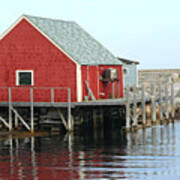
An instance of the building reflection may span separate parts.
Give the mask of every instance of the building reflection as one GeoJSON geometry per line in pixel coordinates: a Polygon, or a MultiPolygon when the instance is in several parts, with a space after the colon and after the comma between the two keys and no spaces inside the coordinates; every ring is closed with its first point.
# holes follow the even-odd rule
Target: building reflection
{"type": "Polygon", "coordinates": [[[132,133],[126,133],[122,131],[107,131],[103,129],[95,132],[91,131],[81,132],[77,134],[70,133],[63,136],[45,137],[12,138],[11,136],[4,140],[0,140],[0,165],[1,169],[0,174],[0,179],[44,179],[42,180],[51,179],[81,179],[124,179],[140,177],[145,179],[147,176],[162,175],[177,173],[177,169],[167,168],[170,166],[176,166],[176,162],[169,156],[175,156],[177,152],[176,141],[176,128],[172,125],[165,125],[163,126],[154,127],[132,133]]]}

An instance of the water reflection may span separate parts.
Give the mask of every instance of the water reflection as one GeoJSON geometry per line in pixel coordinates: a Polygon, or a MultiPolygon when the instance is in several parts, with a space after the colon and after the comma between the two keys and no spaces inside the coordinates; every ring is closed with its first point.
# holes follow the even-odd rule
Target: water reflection
{"type": "Polygon", "coordinates": [[[132,133],[126,133],[116,130],[112,131],[104,130],[100,130],[95,133],[91,131],[82,132],[77,134],[68,134],[61,136],[37,138],[33,137],[27,138],[17,138],[13,139],[11,136],[4,140],[0,140],[0,179],[49,179],[81,179],[134,179],[177,179],[180,174],[180,123],[176,122],[175,126],[171,124],[162,126],[158,126],[132,133]]]}

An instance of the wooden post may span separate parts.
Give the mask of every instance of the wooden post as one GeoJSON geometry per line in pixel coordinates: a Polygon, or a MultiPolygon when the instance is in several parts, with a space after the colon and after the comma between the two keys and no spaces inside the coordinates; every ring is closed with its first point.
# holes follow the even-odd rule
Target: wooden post
{"type": "Polygon", "coordinates": [[[51,88],[51,103],[54,103],[54,88],[51,88]]]}
{"type": "Polygon", "coordinates": [[[130,131],[130,108],[129,95],[129,88],[127,87],[125,92],[126,98],[126,130],[129,131],[130,131]]]}
{"type": "Polygon", "coordinates": [[[8,95],[9,99],[8,97],[9,101],[9,131],[13,130],[12,129],[12,109],[11,111],[12,105],[12,98],[11,94],[12,96],[11,92],[11,88],[9,88],[8,91],[8,95]]]}
{"type": "Polygon", "coordinates": [[[154,84],[151,84],[151,109],[152,119],[152,123],[153,125],[156,124],[156,101],[155,92],[155,88],[154,84]]]}
{"type": "Polygon", "coordinates": [[[33,88],[30,88],[30,93],[31,105],[30,109],[31,113],[31,133],[34,133],[34,106],[33,108],[34,104],[34,100],[33,97],[34,99],[33,94],[33,88]]]}
{"type": "Polygon", "coordinates": [[[134,85],[133,90],[133,126],[134,130],[137,130],[137,124],[138,126],[137,117],[137,96],[136,92],[137,94],[137,89],[134,85]]]}
{"type": "Polygon", "coordinates": [[[71,117],[71,90],[72,89],[68,88],[68,110],[67,108],[68,114],[68,118],[67,116],[68,120],[68,130],[71,131],[73,130],[73,124],[75,124],[71,121],[73,120],[71,117]]]}
{"type": "Polygon", "coordinates": [[[142,99],[141,105],[142,103],[142,118],[143,128],[145,128],[147,123],[146,120],[146,109],[145,105],[146,107],[145,93],[145,88],[143,83],[142,86],[142,97],[141,101],[142,99]]]}
{"type": "Polygon", "coordinates": [[[171,85],[171,115],[173,121],[175,117],[175,106],[174,93],[174,82],[172,82],[171,85]]]}
{"type": "Polygon", "coordinates": [[[160,119],[160,123],[163,124],[163,106],[162,93],[162,85],[160,81],[159,86],[159,107],[160,119]]]}
{"type": "Polygon", "coordinates": [[[165,94],[166,108],[166,112],[165,112],[167,123],[169,120],[169,100],[168,87],[168,82],[166,82],[165,87],[165,94]]]}

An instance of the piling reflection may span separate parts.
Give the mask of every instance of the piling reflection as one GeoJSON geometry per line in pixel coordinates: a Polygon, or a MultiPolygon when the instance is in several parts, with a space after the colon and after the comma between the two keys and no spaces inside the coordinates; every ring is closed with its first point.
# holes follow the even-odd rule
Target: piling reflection
{"type": "Polygon", "coordinates": [[[168,125],[158,126],[131,133],[127,133],[118,130],[108,131],[104,129],[95,132],[91,131],[82,132],[77,134],[70,133],[63,136],[47,137],[12,138],[11,136],[6,139],[0,141],[0,179],[68,179],[81,179],[79,180],[88,179],[150,179],[157,178],[161,179],[167,177],[173,179],[180,175],[180,138],[180,123],[178,122],[174,125],[170,124],[168,125]]]}

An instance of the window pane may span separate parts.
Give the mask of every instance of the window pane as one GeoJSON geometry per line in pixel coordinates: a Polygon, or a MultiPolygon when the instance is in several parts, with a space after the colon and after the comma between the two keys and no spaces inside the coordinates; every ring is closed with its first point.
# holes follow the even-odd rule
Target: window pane
{"type": "Polygon", "coordinates": [[[32,85],[31,74],[31,72],[19,72],[19,85],[32,85]]]}

